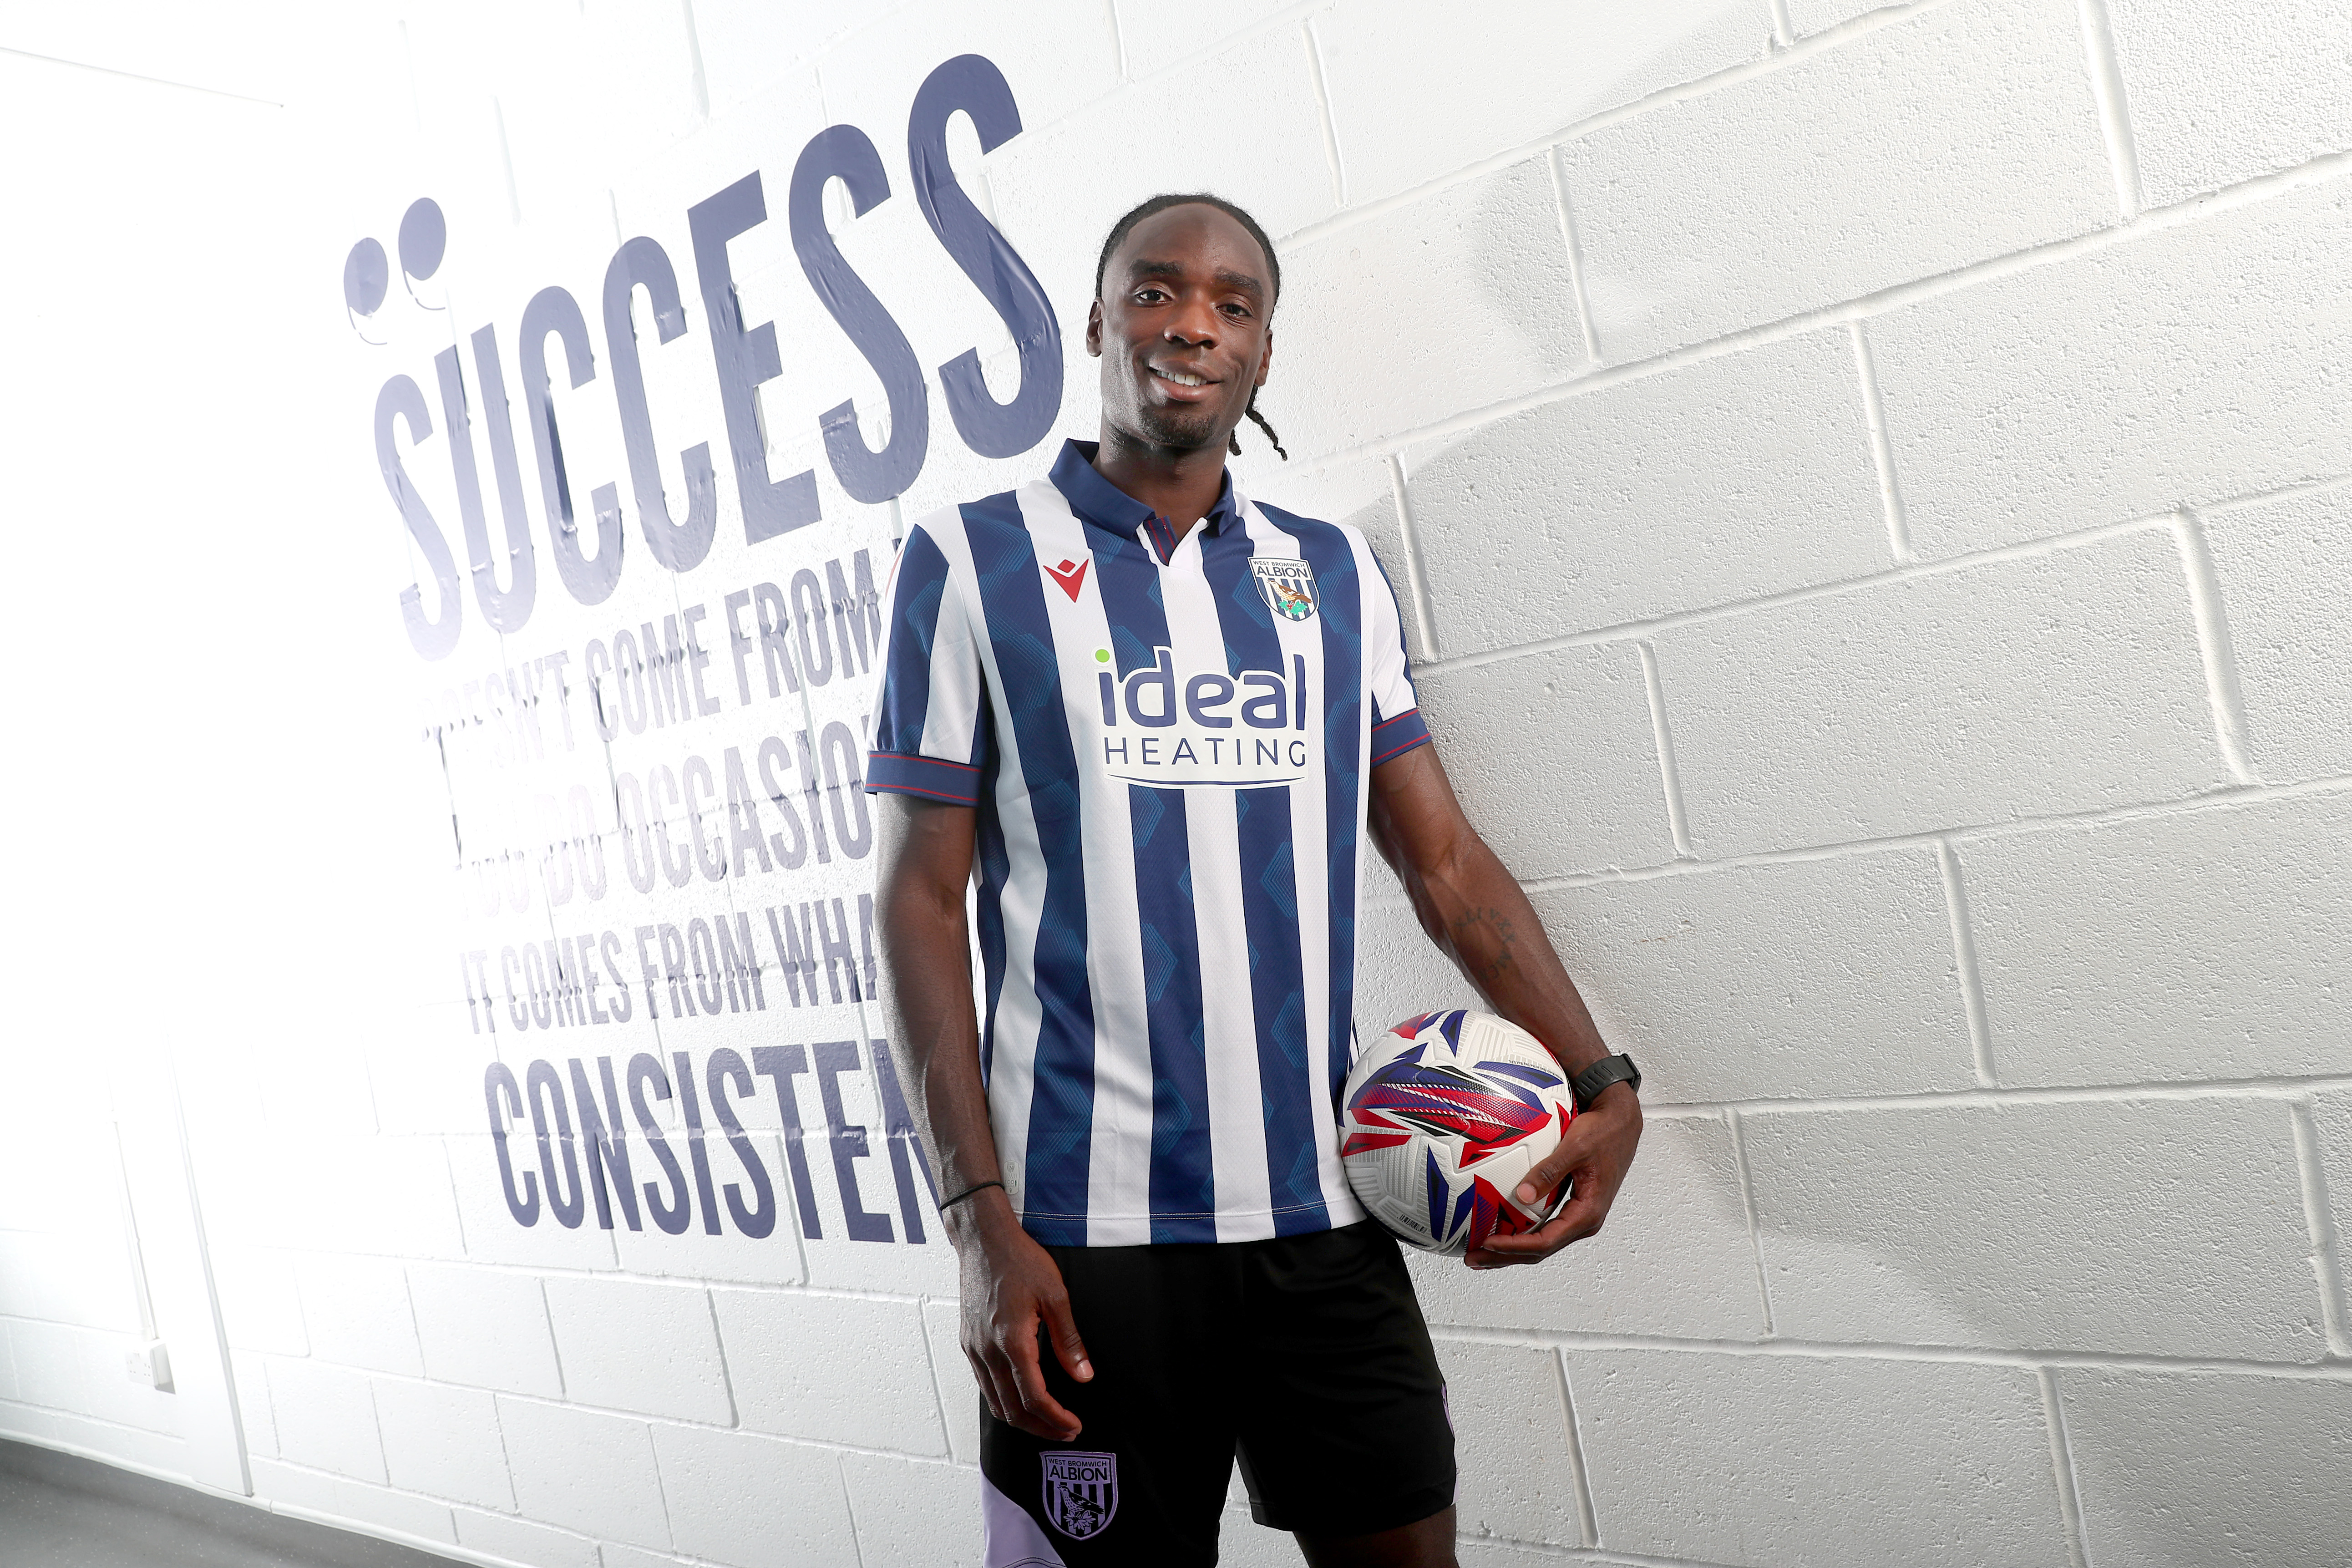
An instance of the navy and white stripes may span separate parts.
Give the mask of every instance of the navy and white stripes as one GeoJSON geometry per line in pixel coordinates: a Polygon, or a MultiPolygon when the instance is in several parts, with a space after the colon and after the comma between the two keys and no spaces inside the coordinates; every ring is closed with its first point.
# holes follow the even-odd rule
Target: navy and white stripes
{"type": "Polygon", "coordinates": [[[1350,1056],[1355,922],[1370,770],[1423,742],[1393,595],[1360,533],[1249,502],[1228,486],[1213,515],[1182,537],[1092,469],[1090,447],[1068,443],[1047,480],[931,516],[909,529],[888,589],[888,647],[866,785],[979,808],[978,941],[985,980],[982,1046],[993,1126],[1008,1192],[1032,1235],[1055,1244],[1238,1241],[1318,1230],[1362,1217],[1338,1163],[1334,1100],[1350,1056]]]}

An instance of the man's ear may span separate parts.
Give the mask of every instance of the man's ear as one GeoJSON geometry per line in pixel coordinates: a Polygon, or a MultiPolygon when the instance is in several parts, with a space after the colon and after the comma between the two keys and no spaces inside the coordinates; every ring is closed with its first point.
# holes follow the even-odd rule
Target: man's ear
{"type": "Polygon", "coordinates": [[[1262,387],[1267,381],[1274,353],[1274,340],[1272,331],[1269,325],[1255,377],[1252,384],[1254,388],[1262,387]]]}
{"type": "Polygon", "coordinates": [[[1091,357],[1100,357],[1102,351],[1101,342],[1104,321],[1101,302],[1098,299],[1090,305],[1085,338],[1087,351],[1091,357]]]}

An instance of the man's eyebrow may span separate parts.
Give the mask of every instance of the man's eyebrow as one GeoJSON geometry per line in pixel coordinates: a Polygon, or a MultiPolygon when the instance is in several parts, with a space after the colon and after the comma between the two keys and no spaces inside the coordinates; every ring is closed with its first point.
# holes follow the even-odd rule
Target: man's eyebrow
{"type": "MultiPolygon", "coordinates": [[[[1172,260],[1139,258],[1129,265],[1129,273],[1130,282],[1151,279],[1180,279],[1187,275],[1187,269],[1182,263],[1172,260]]],[[[1228,269],[1219,269],[1212,274],[1213,280],[1222,286],[1240,290],[1257,300],[1264,300],[1265,289],[1264,282],[1251,274],[1228,269]]]]}

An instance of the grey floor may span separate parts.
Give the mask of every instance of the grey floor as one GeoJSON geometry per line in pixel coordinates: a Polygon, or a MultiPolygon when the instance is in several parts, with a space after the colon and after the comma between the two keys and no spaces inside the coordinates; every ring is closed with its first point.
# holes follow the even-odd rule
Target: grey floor
{"type": "Polygon", "coordinates": [[[446,1568],[449,1560],[265,1511],[88,1460],[0,1439],[0,1568],[446,1568]]]}

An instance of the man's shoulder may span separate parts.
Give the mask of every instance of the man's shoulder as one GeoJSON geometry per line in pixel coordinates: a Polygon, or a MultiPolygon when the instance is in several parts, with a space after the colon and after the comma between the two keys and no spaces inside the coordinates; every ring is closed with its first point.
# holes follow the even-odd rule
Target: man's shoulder
{"type": "Polygon", "coordinates": [[[1294,510],[1251,497],[1248,502],[1269,524],[1298,540],[1303,552],[1310,556],[1319,553],[1351,555],[1360,559],[1374,554],[1367,535],[1355,523],[1324,519],[1294,510]]]}

